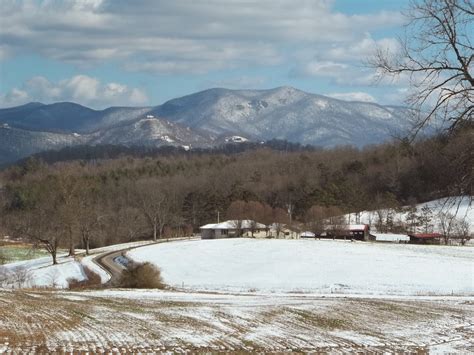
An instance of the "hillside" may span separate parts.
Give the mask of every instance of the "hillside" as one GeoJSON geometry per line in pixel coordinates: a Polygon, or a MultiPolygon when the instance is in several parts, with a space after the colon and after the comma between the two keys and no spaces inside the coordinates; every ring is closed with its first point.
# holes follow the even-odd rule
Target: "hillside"
{"type": "Polygon", "coordinates": [[[289,87],[281,87],[269,90],[243,90],[211,89],[168,101],[162,105],[151,107],[113,107],[102,110],[94,110],[74,103],[64,102],[50,104],[32,103],[12,108],[0,109],[0,164],[13,161],[41,151],[76,145],[119,144],[130,146],[159,146],[163,145],[209,147],[229,142],[239,143],[249,140],[257,142],[280,139],[296,143],[327,147],[339,145],[350,145],[358,147],[384,142],[407,132],[411,125],[408,110],[401,108],[361,102],[350,102],[308,93],[289,87]]]}
{"type": "Polygon", "coordinates": [[[198,147],[203,148],[212,146],[212,138],[203,133],[196,132],[179,124],[155,117],[149,118],[145,117],[137,120],[118,123],[113,126],[89,133],[38,131],[14,127],[4,123],[0,128],[0,165],[20,159],[39,152],[50,150],[56,150],[66,147],[89,145],[113,145],[155,147],[166,146],[185,147],[198,147]]]}
{"type": "MultiPolygon", "coordinates": [[[[457,196],[459,197],[444,198],[431,201],[413,206],[413,212],[418,216],[422,216],[424,208],[429,215],[430,220],[424,225],[416,228],[419,232],[427,231],[429,232],[436,231],[440,231],[440,219],[443,214],[449,214],[453,216],[457,219],[466,221],[469,226],[471,231],[474,231],[474,208],[472,205],[474,197],[470,196],[457,196]]],[[[359,217],[359,223],[369,224],[374,227],[379,216],[385,216],[390,213],[395,223],[409,224],[408,220],[409,216],[408,210],[411,206],[404,206],[403,211],[398,210],[382,209],[378,211],[361,211],[358,216],[353,213],[344,216],[348,223],[355,223],[359,217]]]]}

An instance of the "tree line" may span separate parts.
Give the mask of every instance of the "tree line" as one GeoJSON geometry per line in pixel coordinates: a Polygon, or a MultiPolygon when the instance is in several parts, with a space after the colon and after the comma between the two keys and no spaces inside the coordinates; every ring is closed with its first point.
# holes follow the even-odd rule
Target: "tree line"
{"type": "Polygon", "coordinates": [[[472,195],[472,169],[474,165],[472,153],[467,162],[465,151],[474,152],[473,127],[465,127],[449,139],[442,135],[411,144],[405,140],[359,149],[344,146],[331,149],[274,149],[257,145],[251,149],[230,149],[226,151],[174,152],[170,154],[147,156],[122,155],[113,159],[101,159],[57,161],[49,164],[39,159],[31,159],[5,169],[0,173],[1,189],[0,208],[1,212],[0,231],[5,235],[27,238],[44,247],[55,261],[58,248],[67,248],[72,255],[78,246],[85,249],[143,238],[159,238],[188,235],[197,231],[201,225],[216,222],[218,213],[222,219],[246,218],[258,220],[263,223],[305,223],[317,230],[320,221],[332,218],[334,224],[340,223],[336,218],[344,213],[391,208],[454,195],[472,195]]]}

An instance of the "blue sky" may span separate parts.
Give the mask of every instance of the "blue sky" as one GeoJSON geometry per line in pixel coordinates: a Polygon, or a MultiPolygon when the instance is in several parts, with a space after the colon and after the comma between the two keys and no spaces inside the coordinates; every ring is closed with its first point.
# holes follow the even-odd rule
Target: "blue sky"
{"type": "Polygon", "coordinates": [[[405,89],[402,83],[374,84],[374,71],[363,64],[377,46],[393,52],[397,50],[397,36],[402,34],[404,19],[400,12],[409,1],[351,0],[175,0],[76,0],[1,0],[0,8],[0,107],[9,107],[32,101],[45,102],[72,101],[96,108],[120,105],[128,106],[157,105],[169,99],[213,87],[264,89],[287,85],[310,92],[351,100],[374,101],[383,104],[401,104],[405,89]]]}

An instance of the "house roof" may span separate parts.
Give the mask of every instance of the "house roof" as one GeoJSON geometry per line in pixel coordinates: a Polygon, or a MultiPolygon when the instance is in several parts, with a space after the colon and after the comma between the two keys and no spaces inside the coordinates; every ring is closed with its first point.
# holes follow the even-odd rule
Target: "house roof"
{"type": "Polygon", "coordinates": [[[423,239],[429,239],[438,238],[442,237],[442,234],[438,233],[412,233],[414,234],[409,234],[410,237],[413,237],[423,239]]]}
{"type": "Polygon", "coordinates": [[[202,226],[201,225],[200,229],[214,229],[214,226],[218,225],[216,224],[207,224],[202,226]]]}
{"type": "Polygon", "coordinates": [[[409,241],[409,236],[405,234],[382,233],[370,233],[371,235],[375,237],[377,241],[409,241]]]}
{"type": "MultiPolygon", "coordinates": [[[[343,225],[337,226],[340,228],[338,229],[353,231],[364,230],[369,226],[365,224],[351,224],[349,225],[343,225]]],[[[334,225],[329,225],[324,228],[327,230],[334,228],[334,225]]]]}
{"type": "Polygon", "coordinates": [[[207,224],[203,226],[200,227],[200,229],[218,229],[222,230],[229,229],[237,229],[240,223],[240,228],[243,229],[249,229],[253,228],[258,229],[263,229],[267,227],[263,224],[259,223],[252,220],[229,220],[216,224],[207,224]]]}

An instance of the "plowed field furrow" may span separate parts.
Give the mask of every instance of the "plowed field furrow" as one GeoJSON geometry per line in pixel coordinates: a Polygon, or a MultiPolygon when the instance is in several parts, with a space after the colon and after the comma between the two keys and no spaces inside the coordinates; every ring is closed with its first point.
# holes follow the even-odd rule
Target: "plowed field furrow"
{"type": "Polygon", "coordinates": [[[345,298],[324,299],[316,297],[281,296],[274,298],[257,294],[244,297],[237,295],[220,295],[217,302],[209,294],[192,294],[196,302],[183,301],[185,295],[177,293],[160,293],[142,300],[139,291],[132,292],[130,297],[122,297],[130,291],[123,291],[117,296],[107,296],[107,291],[83,292],[38,292],[0,291],[0,300],[7,299],[12,303],[0,302],[0,353],[51,352],[129,353],[203,351],[286,351],[315,352],[319,351],[340,352],[379,352],[390,351],[409,352],[426,351],[431,346],[447,344],[454,350],[461,352],[474,346],[474,304],[469,300],[446,299],[429,301],[412,299],[408,300],[345,298]]]}

